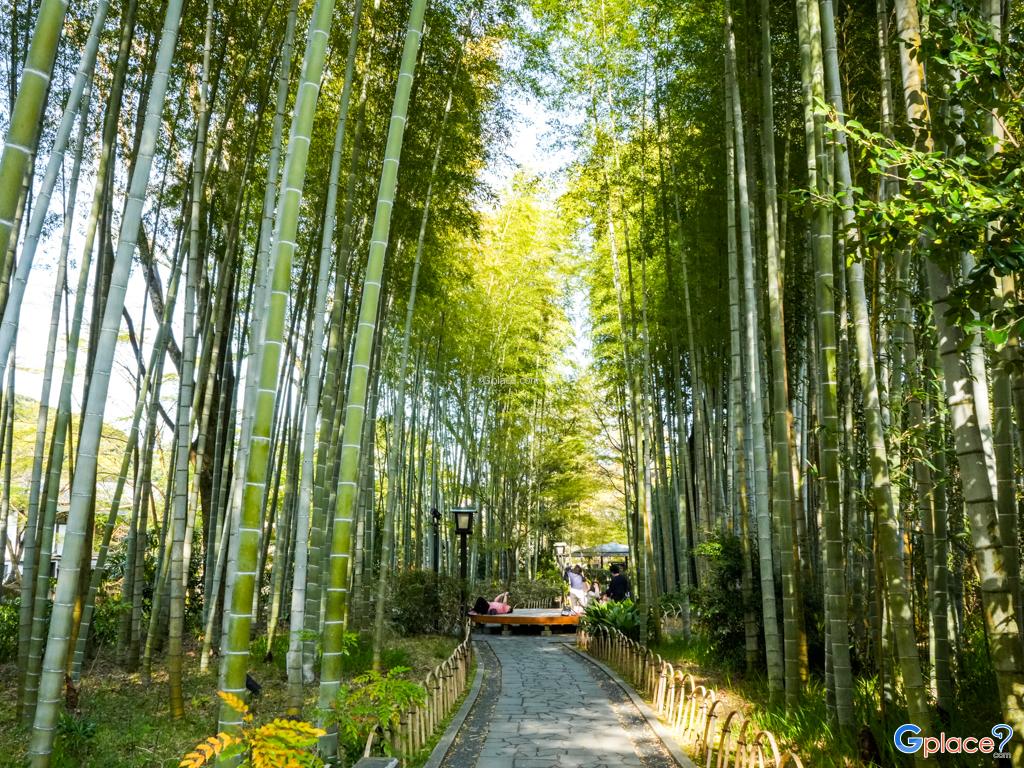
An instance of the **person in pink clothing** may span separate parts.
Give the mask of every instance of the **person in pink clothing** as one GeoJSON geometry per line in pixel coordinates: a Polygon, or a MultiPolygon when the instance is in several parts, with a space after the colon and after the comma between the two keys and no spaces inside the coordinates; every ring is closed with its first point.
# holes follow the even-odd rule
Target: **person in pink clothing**
{"type": "Polygon", "coordinates": [[[509,599],[509,592],[504,592],[494,598],[495,599],[489,602],[489,609],[488,613],[491,615],[498,615],[510,613],[512,611],[512,607],[508,601],[509,599]]]}
{"type": "Polygon", "coordinates": [[[478,597],[470,613],[474,615],[500,615],[512,612],[512,607],[509,602],[509,593],[505,592],[496,596],[493,600],[489,601],[482,597],[478,597]]]}

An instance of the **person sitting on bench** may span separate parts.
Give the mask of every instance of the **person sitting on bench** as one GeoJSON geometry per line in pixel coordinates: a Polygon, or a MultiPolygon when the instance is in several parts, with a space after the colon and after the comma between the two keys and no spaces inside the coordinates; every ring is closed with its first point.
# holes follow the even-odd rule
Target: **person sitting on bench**
{"type": "Polygon", "coordinates": [[[511,613],[513,609],[509,602],[509,593],[505,592],[498,595],[491,602],[482,597],[478,597],[470,613],[472,615],[499,615],[511,613]]]}

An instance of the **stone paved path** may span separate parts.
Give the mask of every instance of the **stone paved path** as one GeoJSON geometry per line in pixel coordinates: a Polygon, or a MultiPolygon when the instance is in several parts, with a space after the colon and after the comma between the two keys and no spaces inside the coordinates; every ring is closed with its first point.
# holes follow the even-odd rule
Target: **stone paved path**
{"type": "MultiPolygon", "coordinates": [[[[450,751],[443,764],[444,768],[642,768],[674,768],[678,766],[624,692],[601,671],[565,647],[565,639],[529,637],[490,638],[476,642],[488,645],[500,666],[500,675],[492,674],[475,707],[490,717],[470,717],[464,725],[458,742],[462,747],[450,751]]],[[[484,664],[494,661],[485,650],[478,657],[484,664]]]]}

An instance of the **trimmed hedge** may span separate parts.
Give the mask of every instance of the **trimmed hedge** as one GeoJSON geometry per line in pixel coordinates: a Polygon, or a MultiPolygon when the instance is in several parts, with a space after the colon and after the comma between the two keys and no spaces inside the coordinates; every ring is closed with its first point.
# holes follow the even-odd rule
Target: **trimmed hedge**
{"type": "Polygon", "coordinates": [[[433,634],[446,634],[459,629],[462,617],[460,581],[456,578],[426,570],[417,569],[397,572],[389,582],[388,617],[398,633],[404,635],[433,634]]]}

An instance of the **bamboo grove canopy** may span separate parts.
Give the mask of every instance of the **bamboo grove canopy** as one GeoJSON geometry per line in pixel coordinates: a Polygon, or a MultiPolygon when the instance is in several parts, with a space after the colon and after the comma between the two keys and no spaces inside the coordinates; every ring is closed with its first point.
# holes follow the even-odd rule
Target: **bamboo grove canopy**
{"type": "Polygon", "coordinates": [[[760,687],[783,724],[820,710],[818,744],[836,745],[835,765],[854,760],[862,724],[890,751],[894,726],[913,721],[924,733],[988,733],[995,722],[1012,725],[1011,762],[1024,765],[1024,488],[1024,3],[1020,0],[394,0],[11,0],[0,6],[0,546],[6,547],[2,616],[10,618],[18,722],[0,753],[50,768],[67,701],[88,711],[95,647],[146,685],[165,676],[168,720],[185,728],[193,710],[222,690],[218,728],[239,733],[253,648],[280,649],[288,715],[309,714],[327,728],[318,750],[335,755],[340,737],[325,715],[344,693],[351,631],[364,638],[380,666],[392,593],[408,574],[425,582],[459,572],[450,515],[431,525],[430,509],[476,508],[467,577],[483,584],[550,577],[553,541],[608,541],[578,556],[629,559],[641,640],[658,642],[660,605],[676,605],[684,634],[706,638],[716,660],[760,687]],[[185,696],[190,668],[211,673],[208,692],[185,696]],[[547,114],[550,130],[523,128],[529,114],[547,114]]]}

